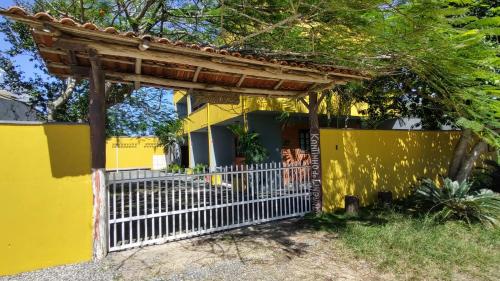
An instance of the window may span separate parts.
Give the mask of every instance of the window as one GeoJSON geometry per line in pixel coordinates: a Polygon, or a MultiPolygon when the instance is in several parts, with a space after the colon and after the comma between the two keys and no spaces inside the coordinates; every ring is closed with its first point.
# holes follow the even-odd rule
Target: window
{"type": "Polygon", "coordinates": [[[299,133],[299,139],[300,149],[304,151],[309,151],[310,149],[310,134],[309,130],[300,130],[299,133]]]}

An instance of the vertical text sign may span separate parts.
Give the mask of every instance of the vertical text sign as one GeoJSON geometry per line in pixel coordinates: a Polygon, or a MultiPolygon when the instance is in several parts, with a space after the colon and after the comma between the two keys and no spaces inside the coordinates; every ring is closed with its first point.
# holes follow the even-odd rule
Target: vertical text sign
{"type": "Polygon", "coordinates": [[[315,213],[320,213],[322,208],[321,191],[322,186],[321,183],[321,175],[320,152],[320,137],[319,132],[311,132],[310,136],[311,140],[310,147],[311,145],[311,154],[312,164],[311,168],[312,182],[312,189],[311,193],[312,199],[312,208],[315,213]]]}

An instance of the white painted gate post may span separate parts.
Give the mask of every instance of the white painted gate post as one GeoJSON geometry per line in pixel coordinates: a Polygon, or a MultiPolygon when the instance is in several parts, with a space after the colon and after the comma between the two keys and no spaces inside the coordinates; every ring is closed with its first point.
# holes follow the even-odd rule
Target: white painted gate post
{"type": "Polygon", "coordinates": [[[106,174],[105,169],[100,168],[98,169],[92,169],[92,178],[93,200],[93,260],[99,260],[105,257],[108,251],[108,241],[109,237],[108,232],[108,212],[106,178],[106,174]]]}

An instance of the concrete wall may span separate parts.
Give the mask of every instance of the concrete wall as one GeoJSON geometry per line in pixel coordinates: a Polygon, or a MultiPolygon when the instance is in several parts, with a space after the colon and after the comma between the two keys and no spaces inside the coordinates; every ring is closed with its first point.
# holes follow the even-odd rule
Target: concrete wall
{"type": "Polygon", "coordinates": [[[214,148],[215,167],[233,165],[235,157],[235,146],[234,137],[230,130],[223,126],[211,126],[212,139],[214,148]]]}
{"type": "Polygon", "coordinates": [[[163,148],[158,146],[158,139],[155,137],[112,137],[107,140],[106,145],[106,169],[116,169],[139,168],[153,168],[154,157],[157,160],[163,156],[163,160],[167,162],[164,155],[163,148]]]}
{"type": "Polygon", "coordinates": [[[209,161],[208,160],[208,134],[205,132],[192,132],[191,134],[190,132],[191,143],[193,155],[194,165],[199,164],[201,164],[208,165],[209,161]]]}
{"type": "Polygon", "coordinates": [[[27,105],[19,101],[0,98],[0,120],[26,121],[35,121],[37,120],[36,116],[36,112],[27,105]]]}
{"type": "Polygon", "coordinates": [[[90,145],[89,140],[89,127],[85,125],[37,124],[0,124],[0,160],[0,192],[0,223],[0,276],[47,267],[90,260],[92,255],[92,199],[90,145]]]}
{"type": "MultiPolygon", "coordinates": [[[[406,118],[394,118],[383,121],[377,128],[383,130],[387,129],[404,130],[421,130],[422,128],[421,123],[420,125],[421,119],[419,118],[408,118],[404,117],[406,118]]],[[[443,126],[439,129],[444,130],[453,130],[452,126],[446,125],[448,126],[443,126]]]]}
{"type": "Polygon", "coordinates": [[[361,205],[367,205],[373,203],[379,191],[391,191],[394,198],[401,198],[410,194],[412,188],[421,178],[431,178],[437,180],[440,175],[445,175],[456,143],[460,135],[458,131],[408,131],[386,130],[352,130],[320,129],[321,143],[321,153],[323,192],[323,207],[325,211],[332,211],[344,207],[344,195],[355,195],[359,197],[361,205]]]}
{"type": "Polygon", "coordinates": [[[260,136],[260,140],[263,146],[268,150],[269,155],[268,162],[281,162],[281,150],[282,144],[281,129],[281,125],[276,119],[276,115],[270,114],[257,113],[255,114],[248,114],[248,124],[249,130],[257,132],[260,136]]]}

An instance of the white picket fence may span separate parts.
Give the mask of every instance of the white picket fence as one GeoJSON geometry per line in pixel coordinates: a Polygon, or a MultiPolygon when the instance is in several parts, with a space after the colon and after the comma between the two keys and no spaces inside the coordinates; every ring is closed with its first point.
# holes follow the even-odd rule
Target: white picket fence
{"type": "Polygon", "coordinates": [[[311,187],[310,166],[286,166],[280,163],[270,163],[259,165],[220,167],[214,171],[194,174],[172,173],[161,171],[118,171],[108,172],[109,247],[110,252],[152,244],[159,244],[169,241],[265,222],[304,215],[310,211],[310,191],[311,187]]]}

